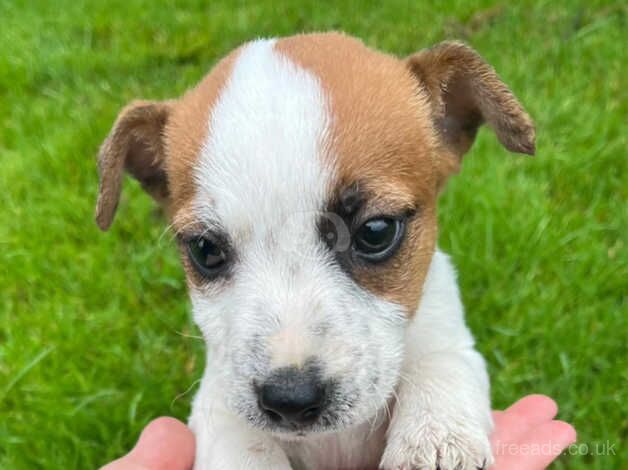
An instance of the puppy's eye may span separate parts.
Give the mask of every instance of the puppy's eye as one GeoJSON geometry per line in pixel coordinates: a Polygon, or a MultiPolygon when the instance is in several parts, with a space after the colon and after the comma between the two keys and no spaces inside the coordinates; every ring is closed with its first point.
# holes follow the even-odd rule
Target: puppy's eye
{"type": "Polygon", "coordinates": [[[211,237],[207,236],[205,237],[197,237],[192,239],[187,242],[187,246],[188,254],[195,268],[204,276],[213,276],[225,266],[227,257],[224,249],[220,246],[218,242],[211,237]]]}
{"type": "Polygon", "coordinates": [[[400,243],[403,234],[404,224],[402,220],[390,217],[380,217],[371,219],[366,222],[356,231],[353,241],[354,251],[361,257],[369,261],[376,262],[383,261],[393,255],[400,243]]]}

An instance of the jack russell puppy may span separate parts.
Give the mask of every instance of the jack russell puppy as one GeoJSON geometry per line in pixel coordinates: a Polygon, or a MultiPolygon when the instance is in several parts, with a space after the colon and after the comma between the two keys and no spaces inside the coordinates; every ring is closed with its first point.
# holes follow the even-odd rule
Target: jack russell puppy
{"type": "Polygon", "coordinates": [[[402,59],[370,49],[357,40],[336,32],[251,41],[228,54],[198,85],[176,100],[132,102],[122,110],[98,154],[100,182],[95,220],[103,231],[111,225],[119,200],[124,169],[164,208],[175,233],[187,279],[195,320],[207,344],[206,368],[188,420],[197,440],[195,469],[475,469],[488,467],[493,462],[488,438],[492,427],[488,378],[484,363],[465,324],[455,272],[447,256],[437,249],[437,198],[449,175],[457,171],[481,124],[488,124],[508,151],[534,154],[535,136],[533,122],[497,74],[476,52],[461,43],[445,42],[402,59]]]}

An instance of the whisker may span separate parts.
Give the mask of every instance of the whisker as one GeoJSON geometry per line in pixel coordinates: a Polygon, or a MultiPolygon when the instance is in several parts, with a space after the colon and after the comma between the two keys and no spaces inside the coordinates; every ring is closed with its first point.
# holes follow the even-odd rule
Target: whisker
{"type": "Polygon", "coordinates": [[[176,401],[188,394],[197,384],[201,382],[201,379],[197,379],[183,392],[176,395],[170,404],[170,408],[172,409],[176,401]]]}
{"type": "Polygon", "coordinates": [[[171,241],[176,235],[174,228],[174,224],[170,222],[164,229],[159,236],[157,242],[160,246],[165,236],[169,233],[171,234],[171,239],[170,237],[171,241]]]}
{"type": "Polygon", "coordinates": [[[189,334],[176,330],[175,331],[176,334],[185,338],[187,338],[201,340],[203,341],[204,339],[202,336],[189,334]]]}

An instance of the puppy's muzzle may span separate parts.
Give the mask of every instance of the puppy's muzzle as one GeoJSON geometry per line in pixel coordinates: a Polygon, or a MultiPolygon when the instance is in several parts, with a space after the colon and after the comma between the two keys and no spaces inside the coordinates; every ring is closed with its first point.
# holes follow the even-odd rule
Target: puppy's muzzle
{"type": "Polygon", "coordinates": [[[259,406],[263,413],[273,422],[282,427],[293,429],[301,428],[314,423],[323,411],[327,398],[329,385],[324,383],[317,368],[311,366],[306,368],[286,367],[274,371],[261,386],[256,387],[259,406]]]}

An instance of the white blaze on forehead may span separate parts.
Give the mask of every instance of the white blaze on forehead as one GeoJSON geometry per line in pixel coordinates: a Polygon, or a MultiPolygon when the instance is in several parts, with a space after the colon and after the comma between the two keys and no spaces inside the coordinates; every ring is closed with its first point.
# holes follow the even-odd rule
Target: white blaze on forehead
{"type": "Polygon", "coordinates": [[[326,188],[331,177],[330,170],[324,167],[322,158],[323,146],[328,121],[325,96],[317,78],[274,49],[275,40],[258,40],[245,46],[234,64],[232,73],[211,113],[208,138],[203,146],[195,176],[198,189],[196,202],[199,216],[218,220],[235,240],[256,230],[271,229],[285,223],[287,218],[306,212],[320,210],[324,201],[326,188]]]}

